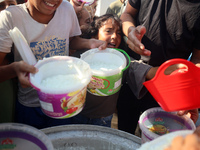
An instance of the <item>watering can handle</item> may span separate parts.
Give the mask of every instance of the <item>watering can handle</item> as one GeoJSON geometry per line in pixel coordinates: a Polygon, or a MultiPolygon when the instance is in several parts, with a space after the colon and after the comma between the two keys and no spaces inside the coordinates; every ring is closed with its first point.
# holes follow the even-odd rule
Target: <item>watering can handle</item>
{"type": "Polygon", "coordinates": [[[116,48],[113,48],[116,50],[121,52],[125,54],[128,59],[129,62],[127,66],[123,69],[122,70],[123,73],[130,65],[131,61],[130,57],[124,50],[116,48]]]}
{"type": "Polygon", "coordinates": [[[164,74],[164,72],[167,68],[168,67],[175,64],[185,64],[188,68],[188,73],[190,69],[191,70],[192,70],[194,71],[198,69],[198,67],[197,67],[191,62],[187,60],[178,58],[174,58],[176,59],[172,59],[165,62],[159,67],[154,78],[154,79],[159,78],[157,77],[161,75],[162,77],[164,74]]]}

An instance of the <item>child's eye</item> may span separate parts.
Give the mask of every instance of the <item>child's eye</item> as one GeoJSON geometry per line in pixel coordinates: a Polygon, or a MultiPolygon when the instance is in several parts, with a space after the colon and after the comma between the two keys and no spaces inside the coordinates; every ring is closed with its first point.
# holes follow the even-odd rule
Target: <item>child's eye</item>
{"type": "Polygon", "coordinates": [[[120,31],[122,30],[118,30],[116,31],[118,35],[119,33],[121,35],[122,32],[120,31]]]}
{"type": "Polygon", "coordinates": [[[90,21],[85,22],[88,24],[90,24],[90,21]]]}
{"type": "Polygon", "coordinates": [[[14,5],[16,4],[9,4],[9,6],[14,5]]]}
{"type": "Polygon", "coordinates": [[[88,25],[92,23],[91,22],[90,19],[87,19],[86,21],[86,25],[87,23],[88,25]]]}
{"type": "Polygon", "coordinates": [[[121,35],[121,31],[120,31],[118,32],[116,33],[120,35],[121,35]]]}
{"type": "Polygon", "coordinates": [[[105,32],[110,33],[112,31],[110,29],[106,29],[105,32]]]}

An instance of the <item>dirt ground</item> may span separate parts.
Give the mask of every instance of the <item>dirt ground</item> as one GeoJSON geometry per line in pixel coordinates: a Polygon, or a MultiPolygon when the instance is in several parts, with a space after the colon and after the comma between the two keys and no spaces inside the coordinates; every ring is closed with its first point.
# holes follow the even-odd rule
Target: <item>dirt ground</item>
{"type": "Polygon", "coordinates": [[[118,129],[118,123],[117,125],[118,120],[117,115],[118,114],[114,113],[112,120],[111,128],[118,129]]]}
{"type": "MultiPolygon", "coordinates": [[[[116,113],[115,112],[112,119],[111,128],[118,129],[118,118],[116,113]]],[[[138,125],[135,132],[135,134],[136,136],[141,137],[141,131],[138,125]]]]}

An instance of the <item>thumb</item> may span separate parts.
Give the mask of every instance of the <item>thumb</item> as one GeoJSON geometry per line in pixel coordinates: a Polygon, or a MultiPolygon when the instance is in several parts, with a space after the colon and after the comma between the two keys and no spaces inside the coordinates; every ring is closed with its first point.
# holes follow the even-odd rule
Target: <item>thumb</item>
{"type": "Polygon", "coordinates": [[[81,3],[81,7],[83,8],[86,2],[85,1],[81,3]]]}
{"type": "MultiPolygon", "coordinates": [[[[136,35],[135,33],[135,35],[140,42],[141,42],[141,41],[143,37],[146,32],[146,28],[143,26],[137,26],[135,30],[136,35]]],[[[142,45],[141,43],[140,48],[144,50],[145,48],[143,44],[142,45]]]]}
{"type": "Polygon", "coordinates": [[[136,33],[140,35],[141,37],[142,38],[146,32],[146,28],[143,26],[137,26],[136,29],[136,33]]]}
{"type": "Polygon", "coordinates": [[[32,73],[34,74],[38,72],[39,71],[38,68],[35,67],[31,65],[27,65],[26,68],[27,69],[23,71],[27,72],[32,73]]]}
{"type": "Polygon", "coordinates": [[[187,113],[187,111],[186,111],[180,110],[182,111],[178,111],[177,113],[180,117],[181,116],[187,113]]]}

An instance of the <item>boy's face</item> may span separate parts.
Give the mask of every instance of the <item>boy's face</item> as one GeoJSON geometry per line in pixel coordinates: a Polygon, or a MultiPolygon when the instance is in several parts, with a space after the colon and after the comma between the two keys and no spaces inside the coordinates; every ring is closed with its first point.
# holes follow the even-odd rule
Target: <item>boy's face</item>
{"type": "Polygon", "coordinates": [[[101,40],[106,41],[107,43],[107,47],[112,48],[118,48],[121,42],[121,31],[119,25],[111,19],[108,19],[100,28],[98,34],[98,39],[101,40]]]}
{"type": "Polygon", "coordinates": [[[54,14],[57,8],[59,7],[63,0],[28,0],[28,9],[30,14],[33,18],[38,16],[38,17],[42,18],[40,17],[53,17],[54,14]]]}

